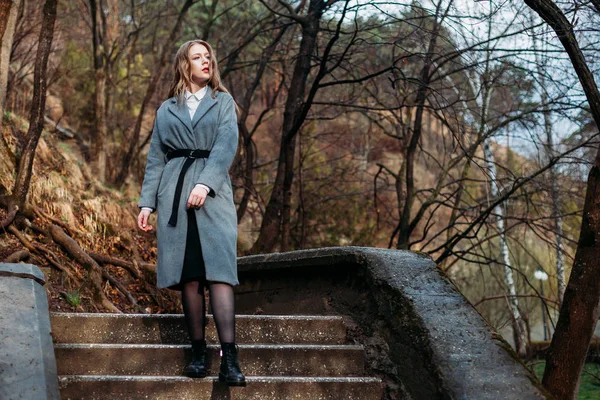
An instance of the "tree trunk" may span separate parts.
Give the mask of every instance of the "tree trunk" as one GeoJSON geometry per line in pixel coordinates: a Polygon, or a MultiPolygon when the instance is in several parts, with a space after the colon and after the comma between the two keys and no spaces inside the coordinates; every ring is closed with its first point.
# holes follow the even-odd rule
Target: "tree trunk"
{"type": "Polygon", "coordinates": [[[244,186],[243,189],[244,191],[237,209],[238,224],[241,223],[242,219],[245,214],[254,186],[253,174],[254,162],[255,157],[253,144],[251,136],[245,125],[240,123],[240,134],[241,132],[244,154],[244,166],[242,170],[244,186]]]}
{"type": "Polygon", "coordinates": [[[291,209],[292,187],[294,174],[295,152],[297,137],[295,134],[288,144],[286,154],[284,179],[283,184],[283,211],[281,227],[282,234],[281,235],[281,251],[285,252],[289,250],[289,246],[291,223],[291,209]]]}
{"type": "MultiPolygon", "coordinates": [[[[406,192],[405,196],[404,205],[400,217],[398,228],[398,236],[397,249],[408,249],[409,242],[412,231],[409,227],[412,208],[415,199],[414,168],[415,156],[422,132],[423,116],[426,101],[428,96],[430,79],[431,79],[430,72],[432,65],[432,58],[436,45],[441,21],[438,20],[442,1],[439,1],[436,7],[436,13],[432,16],[434,25],[431,32],[427,51],[422,69],[415,102],[416,109],[413,130],[409,143],[406,149],[405,164],[405,188],[406,192]]],[[[399,175],[397,179],[403,179],[399,175]]]]}
{"type": "Polygon", "coordinates": [[[303,143],[303,138],[300,133],[299,140],[299,154],[298,183],[298,198],[299,202],[298,209],[298,216],[300,228],[300,236],[298,240],[298,245],[299,249],[305,249],[306,247],[307,232],[308,220],[308,214],[306,210],[306,205],[304,189],[303,168],[304,168],[303,143]]]}
{"type": "Polygon", "coordinates": [[[92,132],[91,139],[89,159],[93,171],[96,177],[103,183],[106,178],[106,152],[104,146],[107,132],[106,119],[106,74],[102,48],[103,42],[101,38],[101,33],[99,14],[103,12],[101,5],[94,0],[90,0],[90,5],[92,24],[95,89],[94,102],[94,131],[92,132]]]}
{"type": "MultiPolygon", "coordinates": [[[[580,378],[589,346],[599,315],[600,285],[600,226],[600,148],[588,176],[586,197],[584,203],[580,236],[569,282],[566,288],[555,331],[547,356],[547,361],[543,379],[544,386],[558,399],[576,399],[580,378]]],[[[597,126],[600,126],[600,92],[576,39],[571,25],[557,5],[550,0],[525,0],[526,4],[536,12],[554,30],[569,56],[586,95],[592,115],[597,126]]]]}
{"type": "MultiPolygon", "coordinates": [[[[458,211],[460,204],[462,200],[462,196],[464,191],[464,183],[468,177],[471,169],[473,156],[470,153],[465,159],[465,163],[462,170],[458,185],[459,187],[457,191],[456,197],[454,198],[451,214],[449,219],[448,228],[446,236],[446,241],[449,242],[450,241],[455,224],[458,218],[458,211]]],[[[445,267],[441,269],[446,270],[445,267]]]]}
{"type": "MultiPolygon", "coordinates": [[[[552,209],[552,218],[554,225],[555,246],[556,256],[556,264],[555,264],[557,276],[558,295],[559,303],[563,300],[566,287],[564,263],[564,254],[562,242],[563,231],[562,224],[562,220],[560,216],[560,201],[557,178],[558,174],[555,164],[549,171],[550,177],[552,209]]],[[[544,123],[547,139],[547,155],[549,161],[554,155],[554,150],[550,116],[550,112],[544,112],[544,123]]],[[[545,96],[543,94],[542,102],[545,96]]],[[[541,82],[543,83],[543,77],[541,82]]]]}
{"type": "MultiPolygon", "coordinates": [[[[268,64],[272,57],[278,45],[289,26],[287,25],[281,28],[279,32],[267,48],[262,55],[257,68],[256,74],[241,103],[242,112],[239,121],[239,128],[243,144],[244,160],[242,171],[244,184],[244,192],[237,210],[238,224],[240,223],[247,209],[247,206],[251,195],[254,191],[253,178],[255,154],[254,144],[252,136],[256,128],[256,124],[251,132],[247,125],[247,121],[253,96],[261,81],[268,64]]],[[[266,103],[263,113],[274,107],[280,90],[279,89],[270,101],[266,103]]]]}
{"type": "MultiPolygon", "coordinates": [[[[397,202],[397,207],[398,215],[402,216],[404,208],[406,201],[406,195],[404,187],[404,182],[406,175],[406,169],[407,161],[401,161],[400,167],[397,173],[396,178],[395,187],[397,202]]],[[[392,240],[389,245],[393,244],[394,239],[392,236],[392,240]]],[[[401,228],[398,226],[398,230],[401,228]]]]}
{"type": "Polygon", "coordinates": [[[0,54],[0,124],[4,113],[4,104],[6,99],[7,93],[8,74],[10,62],[11,51],[17,16],[20,0],[15,1],[9,0],[0,0],[0,37],[1,41],[0,54]]]}
{"type": "MultiPolygon", "coordinates": [[[[499,259],[504,263],[504,270],[505,280],[509,293],[509,303],[513,318],[512,322],[516,350],[520,357],[526,357],[527,353],[526,346],[527,342],[525,326],[520,312],[515,284],[510,261],[504,223],[505,217],[505,208],[500,204],[493,209],[496,216],[496,225],[500,240],[499,259]]],[[[499,194],[499,190],[497,182],[497,174],[494,155],[490,143],[490,138],[484,142],[484,156],[490,179],[490,198],[497,198],[499,194]]]]}
{"type": "Polygon", "coordinates": [[[29,120],[29,126],[19,164],[12,196],[13,204],[19,207],[19,210],[23,210],[25,205],[31,179],[33,163],[38,142],[43,128],[45,104],[46,100],[46,80],[48,60],[53,38],[57,6],[57,0],[46,0],[43,9],[43,18],[39,37],[34,69],[33,94],[31,110],[29,120]]]}
{"type": "Polygon", "coordinates": [[[302,24],[302,36],[299,53],[294,69],[284,113],[280,151],[277,172],[272,193],[263,218],[259,235],[251,251],[255,254],[272,252],[282,236],[281,247],[287,247],[287,240],[289,236],[289,225],[291,206],[291,194],[293,174],[296,135],[301,124],[299,118],[303,110],[305,93],[307,81],[311,68],[311,59],[316,47],[320,22],[323,12],[328,6],[328,2],[321,0],[311,0],[308,13],[304,18],[302,24]]]}
{"type": "Polygon", "coordinates": [[[593,333],[600,314],[598,304],[600,297],[600,266],[598,260],[600,238],[598,236],[600,229],[600,151],[588,176],[587,192],[583,210],[583,216],[580,237],[570,278],[565,292],[554,335],[546,358],[547,362],[543,380],[544,386],[559,399],[576,399],[578,391],[580,377],[593,333]]]}

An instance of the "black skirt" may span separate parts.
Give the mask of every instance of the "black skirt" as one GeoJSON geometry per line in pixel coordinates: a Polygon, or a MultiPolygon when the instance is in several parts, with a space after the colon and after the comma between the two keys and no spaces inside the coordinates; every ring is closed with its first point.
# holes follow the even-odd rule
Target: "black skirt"
{"type": "Polygon", "coordinates": [[[198,230],[195,210],[192,208],[187,211],[188,223],[185,252],[181,277],[180,283],[168,288],[181,291],[183,288],[183,284],[192,281],[199,281],[203,285],[205,285],[206,279],[205,267],[198,230]]]}

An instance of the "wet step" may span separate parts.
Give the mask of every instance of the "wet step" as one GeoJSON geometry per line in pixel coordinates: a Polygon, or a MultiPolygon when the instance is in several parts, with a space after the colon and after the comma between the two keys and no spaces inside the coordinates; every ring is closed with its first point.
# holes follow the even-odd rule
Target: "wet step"
{"type": "MultiPolygon", "coordinates": [[[[58,375],[181,375],[184,367],[190,359],[191,347],[187,345],[121,344],[55,344],[58,375]]],[[[364,351],[362,346],[346,345],[261,344],[240,344],[239,349],[239,361],[245,376],[288,376],[355,377],[364,374],[364,351]]],[[[209,344],[207,348],[210,369],[215,375],[220,365],[219,346],[209,344]]]]}
{"type": "MultiPolygon", "coordinates": [[[[51,313],[51,319],[53,339],[55,343],[107,343],[132,344],[136,343],[157,344],[187,344],[189,341],[183,315],[175,314],[156,314],[152,315],[136,314],[65,313],[51,313]]],[[[236,343],[274,343],[285,344],[289,343],[306,344],[344,344],[346,339],[346,329],[340,316],[306,316],[236,315],[236,343]]],[[[206,334],[207,342],[218,343],[215,325],[210,314],[206,334]]]]}
{"type": "Polygon", "coordinates": [[[183,369],[190,359],[191,353],[183,315],[84,314],[52,313],[51,319],[61,394],[61,399],[155,399],[272,400],[288,399],[311,400],[381,400],[383,393],[381,379],[364,376],[364,347],[347,344],[345,324],[340,316],[304,316],[236,315],[236,331],[240,363],[248,383],[246,387],[227,387],[216,379],[220,363],[219,347],[212,316],[207,327],[209,378],[193,379],[182,376],[183,369]]]}
{"type": "Polygon", "coordinates": [[[306,400],[380,400],[383,388],[380,379],[365,377],[356,378],[346,377],[269,377],[263,376],[247,377],[247,387],[228,387],[218,381],[217,377],[211,376],[201,379],[195,379],[183,377],[155,376],[96,376],[75,375],[60,377],[59,382],[62,400],[126,399],[131,400],[145,399],[164,400],[195,400],[200,399],[223,400],[285,400],[289,399],[306,400]]]}

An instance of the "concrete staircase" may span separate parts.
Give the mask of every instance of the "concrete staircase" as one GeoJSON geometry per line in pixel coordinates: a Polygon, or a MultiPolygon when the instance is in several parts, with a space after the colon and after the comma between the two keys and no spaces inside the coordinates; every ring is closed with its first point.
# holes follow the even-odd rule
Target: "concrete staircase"
{"type": "Polygon", "coordinates": [[[236,315],[236,333],[239,350],[240,365],[247,379],[247,386],[230,388],[218,382],[217,376],[220,363],[218,341],[211,315],[207,329],[208,350],[210,362],[209,376],[202,379],[193,379],[182,376],[182,371],[190,356],[191,348],[187,342],[187,335],[182,315],[85,314],[81,313],[52,313],[51,319],[61,396],[62,400],[75,399],[211,399],[278,400],[289,399],[324,400],[381,400],[384,387],[379,379],[365,376],[363,347],[346,344],[346,329],[340,316],[292,316],[236,315]]]}

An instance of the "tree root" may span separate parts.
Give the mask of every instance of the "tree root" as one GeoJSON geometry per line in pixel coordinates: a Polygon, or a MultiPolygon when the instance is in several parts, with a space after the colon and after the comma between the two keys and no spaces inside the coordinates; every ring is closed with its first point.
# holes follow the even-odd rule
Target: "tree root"
{"type": "Polygon", "coordinates": [[[49,232],[54,241],[58,244],[72,257],[83,266],[88,271],[92,286],[92,290],[94,301],[101,303],[103,307],[110,311],[117,313],[121,313],[121,311],[107,298],[102,290],[103,269],[97,264],[95,260],[86,253],[73,238],[66,234],[62,228],[52,223],[49,228],[49,232]]]}
{"type": "Polygon", "coordinates": [[[156,273],[156,265],[154,264],[142,262],[142,263],[139,264],[145,272],[146,273],[151,275],[155,275],[156,273]]]}
{"type": "Polygon", "coordinates": [[[20,250],[11,254],[2,261],[2,262],[7,263],[17,263],[24,260],[28,259],[31,255],[30,251],[24,250],[20,250]]]}
{"type": "Polygon", "coordinates": [[[18,206],[14,205],[10,207],[6,216],[1,222],[0,220],[0,230],[6,230],[6,228],[10,225],[11,225],[15,218],[19,209],[18,206]]]}
{"type": "Polygon", "coordinates": [[[139,273],[133,268],[131,264],[125,261],[114,258],[93,253],[89,254],[80,247],[75,240],[69,237],[61,228],[56,225],[51,225],[50,232],[54,240],[66,249],[68,253],[89,270],[99,269],[103,278],[107,280],[121,292],[139,312],[145,313],[145,311],[137,302],[127,288],[112,276],[95,261],[99,258],[102,262],[123,267],[133,274],[135,277],[139,277],[139,273]]]}
{"type": "Polygon", "coordinates": [[[143,275],[143,279],[140,280],[143,285],[143,289],[149,294],[156,304],[161,304],[160,296],[158,295],[156,286],[149,282],[156,276],[156,267],[152,264],[144,263],[131,233],[126,231],[122,235],[123,243],[130,249],[133,254],[132,261],[133,266],[143,275]]]}
{"type": "Polygon", "coordinates": [[[73,274],[67,269],[57,262],[57,258],[55,254],[49,250],[38,244],[35,244],[28,240],[26,236],[13,225],[10,225],[7,230],[19,239],[19,240],[28,251],[22,249],[22,252],[25,252],[30,255],[30,253],[39,254],[47,259],[50,264],[59,270],[65,273],[69,278],[73,278],[73,274]]]}
{"type": "Polygon", "coordinates": [[[7,230],[17,237],[26,249],[35,254],[36,250],[36,249],[34,245],[28,240],[22,232],[18,230],[15,226],[11,224],[11,225],[8,226],[7,230]]]}
{"type": "MultiPolygon", "coordinates": [[[[50,264],[57,269],[66,274],[68,279],[72,279],[74,274],[68,269],[61,265],[58,261],[58,257],[50,250],[46,248],[39,244],[34,244],[36,250],[43,255],[50,264]]],[[[76,277],[79,279],[83,279],[83,277],[75,270],[76,277]]]]}
{"type": "Polygon", "coordinates": [[[129,232],[125,231],[122,235],[123,240],[124,244],[128,246],[133,254],[132,261],[133,266],[138,270],[139,270],[142,260],[138,250],[136,246],[136,244],[132,237],[132,236],[129,232]]]}
{"type": "MultiPolygon", "coordinates": [[[[134,258],[133,262],[92,252],[88,253],[65,231],[78,232],[63,222],[58,220],[37,207],[29,206],[27,215],[33,215],[51,222],[47,231],[43,228],[27,221],[27,226],[36,232],[44,235],[62,247],[73,259],[84,267],[88,272],[91,283],[93,298],[96,303],[100,303],[107,310],[117,313],[122,313],[106,296],[102,288],[103,280],[107,281],[123,294],[135,308],[138,312],[145,313],[146,311],[138,304],[136,300],[126,287],[98,264],[109,264],[126,269],[133,277],[142,281],[148,290],[148,283],[145,277],[156,273],[156,268],[153,264],[142,262],[137,249],[133,248],[134,258]]],[[[14,206],[14,211],[4,221],[9,221],[4,228],[18,239],[27,250],[20,250],[8,256],[4,262],[16,262],[28,258],[33,254],[37,254],[45,258],[50,265],[64,273],[70,279],[77,278],[83,280],[83,276],[75,270],[75,277],[72,271],[59,263],[57,255],[40,244],[34,243],[21,231],[13,223],[17,214],[18,208],[14,206]]],[[[133,245],[133,241],[129,235],[126,241],[133,245]]]]}
{"type": "Polygon", "coordinates": [[[137,302],[133,297],[130,292],[126,289],[124,285],[119,282],[113,277],[105,270],[102,270],[102,276],[119,290],[131,303],[137,310],[137,311],[142,313],[146,313],[145,311],[137,302]]]}
{"type": "MultiPolygon", "coordinates": [[[[100,254],[93,252],[89,252],[89,255],[97,262],[101,264],[108,264],[126,269],[134,278],[139,279],[141,274],[134,264],[124,260],[100,254]]],[[[139,306],[127,289],[104,271],[103,272],[103,276],[116,286],[130,301],[133,305],[137,307],[138,311],[142,313],[147,313],[143,308],[139,306]]],[[[142,267],[153,272],[155,271],[154,265],[146,263],[139,263],[142,267]]],[[[147,291],[151,292],[149,285],[146,279],[142,278],[141,280],[144,285],[144,287],[147,291]]],[[[157,303],[158,301],[153,293],[152,296],[157,303]]]]}
{"type": "Polygon", "coordinates": [[[126,269],[134,278],[140,278],[140,274],[139,270],[137,270],[133,264],[127,261],[120,259],[108,256],[93,252],[88,253],[98,264],[108,264],[126,269]]]}
{"type": "Polygon", "coordinates": [[[85,232],[78,230],[58,219],[50,215],[40,208],[38,207],[33,207],[34,213],[41,219],[46,219],[58,226],[62,227],[67,232],[72,235],[72,233],[76,233],[81,235],[85,235],[85,232]]]}
{"type": "Polygon", "coordinates": [[[27,219],[25,219],[25,225],[33,231],[44,236],[49,237],[48,232],[43,228],[38,225],[33,223],[27,219]]]}

